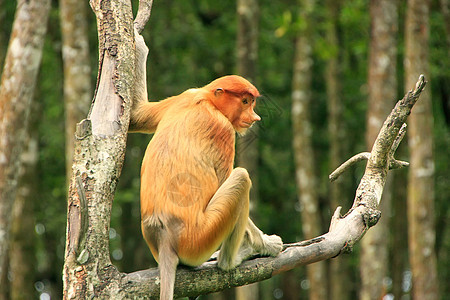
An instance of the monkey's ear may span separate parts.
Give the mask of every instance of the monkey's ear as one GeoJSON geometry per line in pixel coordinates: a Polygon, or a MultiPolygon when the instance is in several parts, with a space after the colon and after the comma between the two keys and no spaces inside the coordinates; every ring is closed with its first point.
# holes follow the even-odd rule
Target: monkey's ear
{"type": "Polygon", "coordinates": [[[225,91],[221,88],[217,88],[214,93],[214,94],[216,97],[221,96],[224,92],[225,91]]]}

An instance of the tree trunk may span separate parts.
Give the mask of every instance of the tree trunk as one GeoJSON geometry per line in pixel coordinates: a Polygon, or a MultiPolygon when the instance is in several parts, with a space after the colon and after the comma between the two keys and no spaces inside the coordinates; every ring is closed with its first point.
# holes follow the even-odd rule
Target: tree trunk
{"type": "MultiPolygon", "coordinates": [[[[409,226],[408,231],[411,271],[412,269],[413,299],[438,299],[438,282],[436,266],[435,243],[434,183],[433,138],[433,121],[430,89],[426,89],[420,101],[411,113],[409,124],[409,133],[410,165],[408,183],[408,218],[409,226]]],[[[406,87],[413,82],[418,73],[429,74],[428,46],[429,40],[429,20],[430,0],[408,0],[405,27],[405,79],[406,87]]]]}
{"type": "MultiPolygon", "coordinates": [[[[259,9],[257,0],[237,0],[237,7],[238,26],[237,39],[237,70],[238,74],[244,77],[256,85],[256,71],[258,55],[258,39],[259,17],[259,9]]],[[[258,220],[255,214],[258,201],[258,162],[259,158],[258,143],[259,124],[255,124],[244,136],[239,138],[237,143],[236,156],[237,165],[246,168],[250,175],[252,182],[252,188],[250,192],[250,209],[254,220],[258,220]]],[[[236,300],[255,300],[259,299],[259,283],[252,284],[236,288],[236,300]]]]}
{"type": "Polygon", "coordinates": [[[6,269],[6,259],[9,243],[9,234],[12,216],[11,212],[16,195],[18,180],[18,169],[20,169],[20,156],[23,151],[26,127],[38,71],[41,59],[43,42],[46,30],[48,14],[50,7],[50,0],[35,0],[25,1],[18,1],[12,31],[1,80],[0,97],[0,218],[0,278],[2,278],[6,269]]]}
{"type": "MultiPolygon", "coordinates": [[[[408,267],[408,255],[407,251],[408,247],[407,236],[407,228],[408,228],[406,211],[407,204],[406,203],[406,190],[401,188],[394,188],[394,201],[392,201],[392,218],[390,231],[393,236],[391,248],[393,250],[391,254],[392,258],[391,266],[392,280],[392,293],[395,299],[401,299],[404,294],[403,289],[403,280],[404,274],[408,267]]],[[[396,172],[395,171],[393,187],[407,187],[407,169],[396,172]]],[[[400,151],[406,148],[402,148],[398,150],[400,151]]]]}
{"type": "Polygon", "coordinates": [[[76,124],[82,120],[87,114],[91,100],[92,91],[90,78],[91,73],[87,27],[86,9],[87,1],[71,0],[60,0],[60,15],[63,46],[64,82],[65,125],[66,135],[66,172],[67,182],[70,178],[72,173],[72,162],[74,151],[74,136],[76,124]]]}
{"type": "Polygon", "coordinates": [[[12,216],[11,241],[11,245],[9,253],[9,272],[11,277],[10,286],[10,300],[33,299],[37,296],[34,286],[36,280],[36,276],[35,231],[34,204],[39,200],[37,166],[39,154],[38,143],[38,123],[39,105],[35,102],[31,102],[30,123],[26,132],[25,147],[21,156],[22,164],[19,175],[17,194],[13,207],[12,216]]]}
{"type": "MultiPolygon", "coordinates": [[[[255,84],[256,78],[256,73],[258,54],[258,38],[259,16],[258,0],[237,0],[238,27],[237,42],[237,73],[255,84]]],[[[258,201],[258,161],[259,157],[258,148],[258,124],[255,124],[247,133],[244,137],[239,138],[237,145],[236,156],[237,165],[247,169],[251,177],[252,182],[251,197],[250,196],[252,208],[258,201]]]]}
{"type": "Polygon", "coordinates": [[[75,152],[72,177],[69,192],[65,263],[63,271],[64,299],[85,299],[93,297],[105,297],[105,293],[118,284],[120,275],[118,271],[111,263],[109,253],[109,234],[111,210],[115,189],[123,164],[134,80],[135,59],[132,11],[130,1],[100,1],[91,1],[92,7],[97,16],[97,21],[99,36],[99,73],[95,98],[87,119],[83,121],[77,126],[75,152]]]}
{"type": "MultiPolygon", "coordinates": [[[[371,149],[385,118],[389,113],[396,97],[397,88],[396,73],[398,19],[397,0],[371,0],[370,4],[371,26],[371,36],[368,80],[369,88],[366,135],[366,147],[371,149]]],[[[392,177],[389,176],[386,183],[383,198],[380,209],[383,215],[377,226],[366,234],[362,241],[360,264],[361,284],[360,299],[380,299],[387,293],[386,288],[383,284],[384,279],[387,275],[388,265],[388,252],[389,232],[388,228],[392,195],[392,177]]]]}
{"type": "MultiPolygon", "coordinates": [[[[344,144],[341,142],[346,139],[347,134],[343,116],[343,105],[341,97],[340,79],[340,65],[339,61],[340,51],[340,47],[337,32],[338,21],[340,6],[340,1],[332,0],[327,0],[326,4],[328,25],[326,34],[327,42],[331,54],[327,62],[325,78],[327,91],[328,107],[328,129],[330,144],[330,164],[331,170],[335,169],[345,160],[344,153],[344,144]]],[[[349,257],[342,255],[330,260],[329,264],[330,272],[329,276],[330,292],[330,298],[337,299],[350,299],[350,287],[349,257]]],[[[332,208],[348,204],[341,202],[351,198],[345,187],[349,186],[349,177],[345,177],[339,181],[330,185],[329,201],[331,209],[332,208]]]]}
{"type": "MultiPolygon", "coordinates": [[[[312,13],[316,2],[312,0],[304,0],[299,2],[301,11],[300,17],[305,23],[304,28],[298,34],[295,47],[294,70],[292,88],[292,100],[293,142],[294,153],[296,168],[296,177],[298,189],[298,195],[301,208],[302,226],[304,237],[308,239],[318,235],[322,233],[317,191],[314,157],[311,138],[312,134],[312,127],[309,116],[309,105],[311,101],[312,59],[312,29],[314,26],[312,23],[312,13]]],[[[310,299],[327,299],[327,289],[326,266],[324,261],[307,266],[308,278],[310,282],[310,287],[309,291],[310,299]]]]}

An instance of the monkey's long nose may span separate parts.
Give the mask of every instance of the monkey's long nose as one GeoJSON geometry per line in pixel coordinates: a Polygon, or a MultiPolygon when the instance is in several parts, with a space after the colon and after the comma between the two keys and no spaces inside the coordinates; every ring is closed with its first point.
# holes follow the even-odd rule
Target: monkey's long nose
{"type": "Polygon", "coordinates": [[[260,121],[261,119],[261,117],[253,111],[252,116],[252,122],[260,121]]]}

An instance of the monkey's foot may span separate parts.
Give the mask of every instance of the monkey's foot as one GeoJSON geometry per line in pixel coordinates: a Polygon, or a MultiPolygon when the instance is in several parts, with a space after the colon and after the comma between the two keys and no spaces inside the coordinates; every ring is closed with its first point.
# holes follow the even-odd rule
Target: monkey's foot
{"type": "Polygon", "coordinates": [[[262,237],[263,243],[262,249],[261,249],[257,252],[263,256],[270,256],[274,257],[276,256],[282,251],[283,245],[282,239],[279,236],[275,235],[268,235],[264,234],[262,237]]]}

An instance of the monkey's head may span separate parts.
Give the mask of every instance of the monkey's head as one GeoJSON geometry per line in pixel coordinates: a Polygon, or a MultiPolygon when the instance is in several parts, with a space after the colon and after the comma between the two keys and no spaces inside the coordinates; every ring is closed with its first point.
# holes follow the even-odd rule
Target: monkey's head
{"type": "Polygon", "coordinates": [[[255,113],[254,109],[257,99],[260,95],[257,89],[247,80],[236,75],[227,76],[221,77],[213,81],[205,87],[209,92],[213,93],[212,101],[213,103],[231,123],[236,131],[241,134],[244,134],[246,130],[252,126],[254,122],[261,120],[261,117],[255,113]]]}

